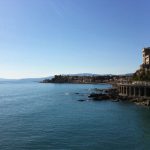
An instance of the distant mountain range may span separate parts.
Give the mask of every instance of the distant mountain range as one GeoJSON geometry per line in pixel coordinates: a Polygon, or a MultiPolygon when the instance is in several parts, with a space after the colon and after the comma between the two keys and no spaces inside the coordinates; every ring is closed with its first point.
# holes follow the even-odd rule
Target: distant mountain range
{"type": "MultiPolygon", "coordinates": [[[[113,76],[117,74],[100,74],[86,73],[79,73],[77,74],[61,74],[63,75],[76,76],[113,76]]],[[[134,74],[132,73],[129,73],[125,74],[119,74],[119,76],[130,76],[134,74]]]]}
{"type": "Polygon", "coordinates": [[[68,75],[69,76],[99,76],[101,74],[97,74],[87,73],[79,73],[75,74],[60,74],[66,76],[68,75]]]}
{"type": "MultiPolygon", "coordinates": [[[[55,76],[49,76],[49,77],[35,78],[30,78],[16,79],[10,79],[0,78],[0,82],[39,82],[44,80],[45,79],[51,79],[55,76]]],[[[77,76],[105,76],[103,75],[108,76],[112,76],[115,74],[100,74],[86,73],[79,73],[77,74],[60,74],[62,75],[77,76]]],[[[134,75],[132,74],[134,73],[129,73],[127,74],[120,74],[120,76],[125,76],[123,75],[128,76],[134,75]]]]}

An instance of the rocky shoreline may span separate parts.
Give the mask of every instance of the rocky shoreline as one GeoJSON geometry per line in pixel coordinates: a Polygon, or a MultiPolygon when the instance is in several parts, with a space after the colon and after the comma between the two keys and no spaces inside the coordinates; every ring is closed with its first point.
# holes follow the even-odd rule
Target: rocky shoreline
{"type": "Polygon", "coordinates": [[[110,100],[114,102],[125,101],[132,102],[136,104],[136,105],[149,106],[150,106],[150,99],[144,98],[133,97],[123,96],[119,95],[118,90],[114,88],[115,89],[111,88],[113,89],[103,89],[99,91],[101,92],[97,92],[97,91],[93,93],[91,93],[88,97],[95,101],[97,101],[110,100]]]}

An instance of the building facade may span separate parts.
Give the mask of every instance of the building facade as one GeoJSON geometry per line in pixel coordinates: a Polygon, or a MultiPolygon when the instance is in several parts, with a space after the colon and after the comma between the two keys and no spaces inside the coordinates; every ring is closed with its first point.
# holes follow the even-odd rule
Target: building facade
{"type": "Polygon", "coordinates": [[[134,73],[133,77],[136,77],[136,79],[139,79],[134,81],[134,79],[131,83],[123,84],[125,83],[119,84],[118,83],[118,88],[119,94],[120,96],[137,97],[150,98],[150,80],[149,82],[150,78],[150,47],[146,48],[143,48],[142,50],[142,54],[143,62],[139,69],[134,73]]]}
{"type": "Polygon", "coordinates": [[[146,65],[150,65],[150,47],[146,48],[144,48],[142,49],[142,53],[143,55],[142,54],[143,58],[143,64],[146,65]]]}

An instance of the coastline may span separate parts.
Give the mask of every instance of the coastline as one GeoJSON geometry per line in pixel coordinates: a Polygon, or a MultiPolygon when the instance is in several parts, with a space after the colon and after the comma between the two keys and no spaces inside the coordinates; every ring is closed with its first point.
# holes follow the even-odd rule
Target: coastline
{"type": "Polygon", "coordinates": [[[103,101],[107,100],[106,101],[108,100],[116,102],[122,101],[126,101],[131,102],[137,105],[146,106],[150,107],[150,98],[146,97],[148,98],[135,97],[125,96],[119,95],[118,89],[114,88],[110,88],[108,89],[99,89],[100,92],[99,93],[97,92],[91,93],[88,97],[95,101],[103,101]]]}
{"type": "MultiPolygon", "coordinates": [[[[84,83],[78,82],[80,83],[70,82],[65,83],[67,82],[39,82],[41,83],[45,83],[62,84],[90,84],[96,85],[101,84],[106,84],[111,85],[111,88],[105,89],[92,89],[96,91],[92,93],[89,93],[88,98],[89,98],[94,101],[107,101],[109,100],[114,102],[125,101],[133,103],[137,105],[143,106],[147,106],[150,107],[150,98],[133,97],[127,96],[123,96],[119,94],[119,92],[118,87],[117,87],[115,82],[106,82],[96,83],[92,82],[88,83],[84,83]]],[[[84,101],[83,99],[82,101],[84,101]]]]}
{"type": "Polygon", "coordinates": [[[111,88],[109,89],[99,89],[101,92],[89,93],[90,94],[89,97],[90,98],[97,101],[106,100],[111,100],[116,102],[119,101],[127,101],[132,102],[138,105],[150,106],[150,86],[145,86],[145,84],[139,85],[141,84],[135,84],[132,80],[132,76],[124,75],[125,76],[119,75],[112,75],[94,76],[78,76],[60,75],[55,75],[54,78],[50,79],[46,79],[40,82],[41,83],[45,83],[64,84],[96,84],[107,84],[111,85],[111,88]],[[143,92],[143,88],[145,90],[146,87],[146,92],[143,92]]]}

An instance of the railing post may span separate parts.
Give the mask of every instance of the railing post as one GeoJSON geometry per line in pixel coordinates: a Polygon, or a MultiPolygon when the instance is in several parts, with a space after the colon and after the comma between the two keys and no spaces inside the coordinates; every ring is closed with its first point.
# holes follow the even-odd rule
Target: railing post
{"type": "Polygon", "coordinates": [[[147,95],[147,90],[145,86],[144,88],[144,97],[148,96],[147,95]]]}

